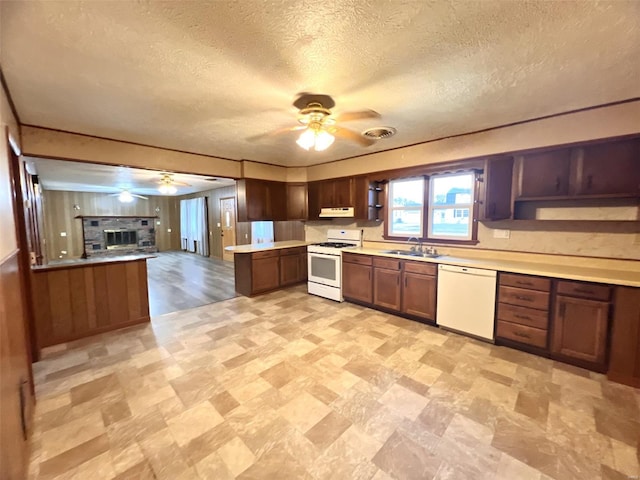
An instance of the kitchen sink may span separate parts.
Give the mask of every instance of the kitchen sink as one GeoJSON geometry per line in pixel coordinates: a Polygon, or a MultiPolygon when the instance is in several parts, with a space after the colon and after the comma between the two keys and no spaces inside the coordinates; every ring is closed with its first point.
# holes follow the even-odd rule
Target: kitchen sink
{"type": "Polygon", "coordinates": [[[414,257],[429,258],[435,258],[439,256],[439,254],[427,253],[417,251],[399,250],[383,250],[381,253],[391,254],[398,255],[414,257]]]}

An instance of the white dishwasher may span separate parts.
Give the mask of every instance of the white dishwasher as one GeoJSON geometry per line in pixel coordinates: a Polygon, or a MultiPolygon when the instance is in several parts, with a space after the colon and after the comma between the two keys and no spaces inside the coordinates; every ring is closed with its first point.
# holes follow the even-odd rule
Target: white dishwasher
{"type": "Polygon", "coordinates": [[[438,269],[436,323],[441,327],[491,341],[494,341],[494,321],[497,271],[440,264],[438,269]]]}

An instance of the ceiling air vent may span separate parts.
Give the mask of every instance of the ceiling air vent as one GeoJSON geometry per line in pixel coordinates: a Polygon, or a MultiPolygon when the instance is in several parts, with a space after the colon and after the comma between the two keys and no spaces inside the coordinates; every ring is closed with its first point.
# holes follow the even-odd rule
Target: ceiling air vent
{"type": "Polygon", "coordinates": [[[391,137],[396,134],[397,130],[392,127],[376,127],[368,129],[361,133],[366,137],[374,139],[383,139],[391,137]]]}
{"type": "Polygon", "coordinates": [[[213,182],[218,181],[218,178],[213,178],[213,177],[211,178],[205,178],[205,181],[213,182]]]}

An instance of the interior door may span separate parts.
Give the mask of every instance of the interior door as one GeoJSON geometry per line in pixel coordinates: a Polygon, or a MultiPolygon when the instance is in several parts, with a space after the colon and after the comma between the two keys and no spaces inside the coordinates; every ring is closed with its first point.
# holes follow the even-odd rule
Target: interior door
{"type": "Polygon", "coordinates": [[[233,261],[233,253],[225,250],[226,247],[236,245],[236,205],[234,197],[226,197],[220,199],[220,206],[221,218],[220,222],[221,228],[221,233],[222,255],[224,261],[233,261]]]}

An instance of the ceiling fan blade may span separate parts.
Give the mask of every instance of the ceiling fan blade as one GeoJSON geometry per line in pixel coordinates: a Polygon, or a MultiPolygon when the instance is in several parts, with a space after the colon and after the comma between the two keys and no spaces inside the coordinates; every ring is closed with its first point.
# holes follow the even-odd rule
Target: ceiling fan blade
{"type": "Polygon", "coordinates": [[[141,195],[135,194],[131,194],[132,196],[147,200],[148,200],[148,197],[146,197],[141,195]]]}
{"type": "Polygon", "coordinates": [[[335,119],[339,122],[350,121],[364,119],[376,118],[380,118],[381,115],[379,113],[372,110],[364,110],[362,111],[346,112],[336,115],[335,119]]]}
{"type": "Polygon", "coordinates": [[[282,134],[307,128],[307,127],[303,125],[299,125],[294,127],[289,127],[276,130],[262,134],[246,138],[246,140],[251,142],[256,141],[262,140],[262,139],[282,134]]]}
{"type": "Polygon", "coordinates": [[[343,138],[352,141],[356,142],[362,146],[367,147],[375,143],[375,140],[365,137],[359,133],[342,127],[331,127],[333,128],[329,131],[337,137],[343,138]]]}

